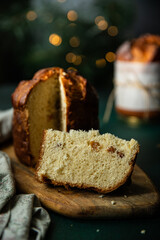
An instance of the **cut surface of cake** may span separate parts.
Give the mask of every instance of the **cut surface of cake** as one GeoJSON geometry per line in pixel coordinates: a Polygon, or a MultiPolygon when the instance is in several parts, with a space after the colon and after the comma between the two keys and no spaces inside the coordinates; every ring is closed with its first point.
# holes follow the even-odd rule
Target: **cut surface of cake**
{"type": "Polygon", "coordinates": [[[14,110],[13,121],[13,139],[15,151],[19,159],[25,164],[33,166],[36,164],[39,154],[40,145],[44,129],[48,129],[50,128],[64,131],[68,131],[71,129],[79,129],[88,130],[92,128],[94,129],[98,129],[98,100],[97,95],[93,87],[89,84],[87,80],[81,76],[75,71],[65,71],[60,68],[48,68],[37,71],[32,80],[24,81],[20,82],[12,96],[12,102],[14,110]]]}
{"type": "Polygon", "coordinates": [[[83,131],[70,130],[70,132],[63,132],[50,129],[44,131],[43,141],[41,148],[40,157],[37,166],[36,173],[39,181],[51,183],[55,185],[59,185],[82,188],[92,189],[99,192],[105,193],[113,191],[126,182],[133,170],[136,156],[139,151],[139,145],[137,141],[133,139],[127,141],[114,136],[114,135],[107,133],[101,135],[97,130],[83,131]]]}

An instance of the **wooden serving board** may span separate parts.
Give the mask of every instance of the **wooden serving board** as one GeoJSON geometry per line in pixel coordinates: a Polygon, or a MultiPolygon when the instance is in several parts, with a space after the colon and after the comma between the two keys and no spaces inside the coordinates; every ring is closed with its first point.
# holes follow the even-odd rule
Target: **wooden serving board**
{"type": "Polygon", "coordinates": [[[145,173],[136,165],[133,172],[132,176],[132,180],[130,185],[126,185],[111,193],[104,195],[90,191],[80,190],[74,188],[67,190],[62,187],[56,187],[38,182],[35,178],[34,170],[20,163],[15,155],[14,150],[12,145],[2,149],[2,151],[6,152],[11,159],[13,171],[17,187],[20,193],[33,193],[39,198],[41,202],[45,207],[57,212],[66,216],[84,218],[122,218],[142,216],[151,215],[155,214],[159,208],[160,199],[159,194],[151,181],[145,173]]]}

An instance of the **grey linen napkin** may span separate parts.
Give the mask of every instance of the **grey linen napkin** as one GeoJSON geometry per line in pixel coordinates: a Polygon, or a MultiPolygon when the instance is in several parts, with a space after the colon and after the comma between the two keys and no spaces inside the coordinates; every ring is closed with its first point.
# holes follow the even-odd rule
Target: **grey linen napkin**
{"type": "Polygon", "coordinates": [[[11,136],[12,127],[12,123],[13,109],[11,108],[7,110],[0,110],[0,143],[1,143],[10,138],[11,136]]]}
{"type": "Polygon", "coordinates": [[[0,239],[5,240],[12,240],[10,239],[21,240],[34,239],[39,240],[44,238],[45,234],[50,222],[50,218],[46,210],[42,208],[38,199],[34,194],[21,194],[15,195],[15,187],[14,180],[11,169],[10,160],[7,154],[0,151],[0,239]]]}
{"type": "MultiPolygon", "coordinates": [[[[45,209],[41,207],[41,205],[37,197],[33,194],[20,194],[16,195],[15,183],[12,172],[10,159],[6,153],[0,151],[0,239],[3,240],[39,240],[44,238],[45,234],[50,223],[50,219],[49,215],[45,209]]],[[[0,143],[6,141],[10,136],[11,131],[12,113],[12,109],[6,111],[0,111],[0,143]]]]}

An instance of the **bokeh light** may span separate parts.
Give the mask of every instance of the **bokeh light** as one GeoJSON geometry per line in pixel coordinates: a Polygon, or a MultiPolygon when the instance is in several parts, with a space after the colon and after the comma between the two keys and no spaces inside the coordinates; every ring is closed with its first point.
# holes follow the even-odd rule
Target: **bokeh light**
{"type": "Polygon", "coordinates": [[[51,34],[49,37],[49,41],[52,45],[57,46],[59,46],[62,42],[62,38],[57,34],[51,34]]]}
{"type": "Polygon", "coordinates": [[[118,33],[118,28],[115,26],[110,26],[108,29],[108,34],[111,36],[116,36],[118,33]]]}
{"type": "Polygon", "coordinates": [[[69,44],[73,47],[78,47],[80,45],[80,41],[78,37],[74,36],[71,38],[70,37],[69,44]]]}
{"type": "Polygon", "coordinates": [[[77,71],[77,69],[73,67],[69,67],[70,68],[66,68],[68,69],[66,70],[77,71]]]}
{"type": "Polygon", "coordinates": [[[107,29],[108,25],[107,21],[105,20],[103,16],[97,16],[95,19],[95,23],[99,29],[103,31],[107,29]]]}
{"type": "Polygon", "coordinates": [[[104,17],[102,16],[97,16],[95,19],[95,24],[98,25],[98,23],[102,20],[104,20],[104,17]]]}
{"type": "Polygon", "coordinates": [[[70,10],[69,12],[68,10],[67,17],[69,21],[76,21],[78,19],[78,15],[76,11],[72,10],[70,10]]]}
{"type": "Polygon", "coordinates": [[[69,63],[73,63],[75,65],[80,65],[82,62],[82,56],[74,54],[73,52],[70,52],[66,54],[66,61],[69,63]]]}
{"type": "Polygon", "coordinates": [[[70,23],[69,26],[70,27],[76,27],[78,25],[74,23],[70,23]]]}
{"type": "Polygon", "coordinates": [[[73,65],[80,65],[82,62],[82,58],[79,54],[78,56],[77,54],[76,59],[73,63],[75,64],[73,65]]]}
{"type": "Polygon", "coordinates": [[[74,53],[70,52],[66,54],[66,60],[68,63],[72,63],[76,61],[76,55],[74,53]]]}
{"type": "Polygon", "coordinates": [[[141,121],[138,117],[134,116],[129,116],[127,119],[127,123],[132,126],[137,126],[141,124],[141,121]]]}
{"type": "Polygon", "coordinates": [[[53,21],[53,15],[51,13],[47,12],[46,13],[42,15],[42,18],[44,22],[48,23],[52,23],[53,21]]]}
{"type": "Polygon", "coordinates": [[[96,66],[99,68],[104,68],[106,65],[106,60],[103,58],[99,59],[97,59],[96,62],[96,66]]]}
{"type": "Polygon", "coordinates": [[[97,24],[99,25],[97,25],[100,30],[106,30],[108,26],[108,22],[107,24],[106,20],[102,20],[97,24]]]}
{"type": "Polygon", "coordinates": [[[26,16],[27,20],[32,21],[34,21],[37,17],[37,13],[34,11],[28,11],[26,14],[26,16]]]}
{"type": "Polygon", "coordinates": [[[114,62],[116,58],[116,57],[115,53],[111,52],[107,52],[109,53],[106,53],[105,57],[108,62],[114,62]]]}

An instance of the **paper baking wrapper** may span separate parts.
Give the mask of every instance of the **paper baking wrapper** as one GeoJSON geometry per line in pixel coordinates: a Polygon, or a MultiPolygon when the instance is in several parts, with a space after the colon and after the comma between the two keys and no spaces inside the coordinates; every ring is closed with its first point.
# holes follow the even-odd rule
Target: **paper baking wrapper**
{"type": "Polygon", "coordinates": [[[135,62],[115,61],[114,75],[115,95],[115,105],[120,108],[125,110],[136,111],[160,111],[160,63],[141,63],[135,62]]]}

